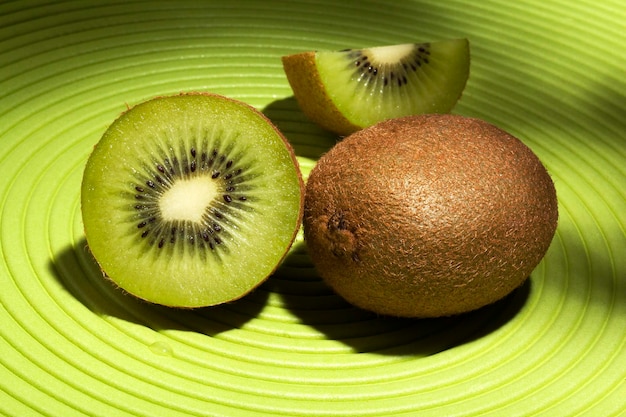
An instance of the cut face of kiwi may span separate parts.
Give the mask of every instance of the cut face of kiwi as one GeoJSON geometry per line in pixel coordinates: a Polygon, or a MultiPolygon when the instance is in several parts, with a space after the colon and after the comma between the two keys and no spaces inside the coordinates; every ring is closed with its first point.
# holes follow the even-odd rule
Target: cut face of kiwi
{"type": "Polygon", "coordinates": [[[338,51],[312,51],[286,56],[282,60],[284,69],[295,96],[304,113],[323,127],[341,135],[349,134],[383,120],[424,113],[447,113],[452,109],[462,94],[469,76],[470,55],[468,39],[454,39],[427,43],[404,44],[338,51]]]}
{"type": "Polygon", "coordinates": [[[301,174],[291,146],[265,116],[247,104],[214,94],[183,94],[149,100],[128,110],[109,127],[89,158],[84,173],[81,194],[82,213],[86,237],[90,249],[106,276],[129,293],[151,302],[172,306],[189,307],[209,306],[240,298],[263,282],[277,267],[289,249],[300,227],[303,199],[301,174]]]}

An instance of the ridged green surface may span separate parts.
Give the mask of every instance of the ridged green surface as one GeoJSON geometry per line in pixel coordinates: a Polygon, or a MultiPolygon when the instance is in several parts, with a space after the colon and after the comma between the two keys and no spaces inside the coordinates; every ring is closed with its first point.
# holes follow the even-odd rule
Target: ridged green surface
{"type": "Polygon", "coordinates": [[[308,1],[154,2],[2,2],[0,10],[0,414],[10,416],[264,416],[373,416],[392,415],[447,416],[617,416],[626,414],[626,25],[626,10],[620,1],[559,1],[340,2],[308,1]],[[472,70],[467,89],[454,112],[486,119],[518,136],[540,155],[555,180],[560,203],[560,223],[552,247],[527,284],[503,302],[461,317],[435,320],[402,320],[383,318],[352,308],[329,291],[317,278],[300,243],[277,274],[252,295],[229,305],[192,311],[179,311],[145,304],[121,293],[104,280],[86,252],[79,207],[80,180],[88,154],[106,128],[126,107],[154,96],[192,90],[212,91],[241,99],[265,111],[292,141],[306,168],[336,139],[308,122],[298,109],[281,68],[280,55],[312,49],[331,49],[429,40],[468,36],[472,46],[472,70]]]}

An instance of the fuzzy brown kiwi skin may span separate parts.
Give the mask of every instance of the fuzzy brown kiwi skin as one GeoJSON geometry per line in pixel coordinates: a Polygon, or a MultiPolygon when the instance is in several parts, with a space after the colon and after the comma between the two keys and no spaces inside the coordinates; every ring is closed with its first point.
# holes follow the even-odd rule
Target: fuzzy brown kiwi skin
{"type": "Polygon", "coordinates": [[[521,285],[544,256],[555,233],[558,215],[555,186],[545,168],[534,153],[520,141],[502,130],[481,120],[448,114],[413,116],[385,121],[347,137],[322,157],[310,174],[306,187],[304,223],[305,240],[312,260],[318,272],[337,293],[356,306],[385,315],[408,317],[437,317],[454,315],[474,310],[499,300],[521,285]]]}

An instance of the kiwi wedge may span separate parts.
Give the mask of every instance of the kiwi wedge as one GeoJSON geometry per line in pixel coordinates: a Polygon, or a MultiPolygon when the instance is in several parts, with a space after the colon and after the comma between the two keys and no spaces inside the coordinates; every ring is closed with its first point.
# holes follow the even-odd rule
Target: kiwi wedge
{"type": "Polygon", "coordinates": [[[555,187],[546,169],[530,148],[506,132],[482,120],[450,114],[409,116],[385,121],[350,135],[325,154],[311,172],[306,185],[304,235],[311,258],[321,276],[337,293],[356,306],[382,314],[405,317],[435,317],[455,315],[477,309],[505,297],[525,281],[544,256],[553,238],[557,224],[558,213],[555,187]]]}
{"type": "Polygon", "coordinates": [[[312,120],[324,128],[340,135],[346,135],[384,120],[410,115],[430,113],[449,113],[461,96],[469,76],[470,64],[469,40],[465,39],[451,39],[427,43],[404,44],[337,51],[310,51],[282,57],[283,67],[295,97],[304,113],[312,120]]]}
{"type": "Polygon", "coordinates": [[[287,140],[267,118],[248,104],[215,94],[192,93],[155,98],[132,107],[111,124],[89,156],[84,172],[81,191],[81,207],[85,233],[89,248],[106,276],[125,291],[150,302],[177,307],[197,307],[214,305],[238,299],[262,283],[277,267],[288,251],[300,227],[302,213],[304,185],[294,152],[287,140]]]}

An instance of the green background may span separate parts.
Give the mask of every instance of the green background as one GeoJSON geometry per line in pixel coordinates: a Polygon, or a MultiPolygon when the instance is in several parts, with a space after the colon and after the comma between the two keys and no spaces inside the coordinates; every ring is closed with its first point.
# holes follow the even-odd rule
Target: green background
{"type": "Polygon", "coordinates": [[[0,13],[0,414],[10,416],[186,416],[380,416],[384,415],[457,416],[609,416],[626,415],[626,8],[621,1],[339,1],[127,1],[1,2],[0,13]],[[298,109],[281,67],[280,56],[311,49],[337,49],[452,38],[469,37],[472,50],[471,74],[465,93],[453,112],[485,119],[515,134],[538,154],[554,179],[559,199],[560,221],[552,246],[525,286],[495,305],[455,318],[412,320],[384,318],[351,307],[332,293],[316,276],[300,240],[278,272],[253,294],[228,305],[190,311],[173,310],[136,301],[105,281],[86,251],[79,206],[80,181],[87,156],[109,124],[129,106],[154,96],[194,90],[210,91],[241,99],[264,111],[293,143],[306,172],[337,139],[310,123],[298,109]]]}

